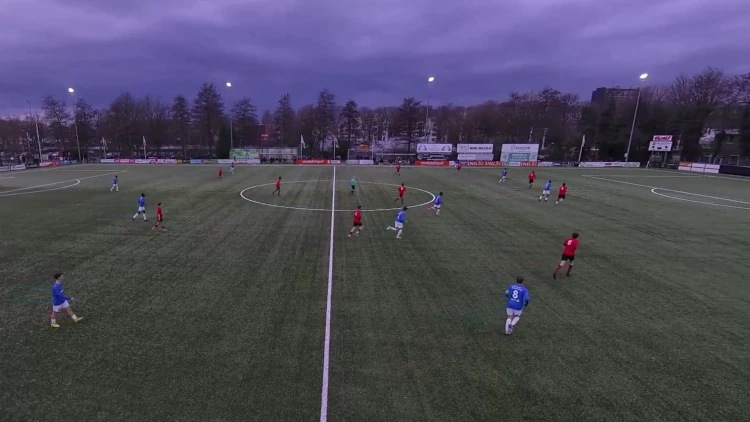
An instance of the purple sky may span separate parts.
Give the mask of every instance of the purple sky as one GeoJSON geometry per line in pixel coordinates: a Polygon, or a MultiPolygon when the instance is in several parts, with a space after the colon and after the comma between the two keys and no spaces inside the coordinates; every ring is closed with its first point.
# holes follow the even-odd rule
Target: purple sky
{"type": "Polygon", "coordinates": [[[475,0],[469,1],[423,0],[1,0],[0,27],[0,114],[23,112],[29,99],[36,108],[43,94],[65,96],[68,85],[96,106],[103,106],[124,90],[136,95],[155,94],[169,101],[179,92],[192,99],[201,83],[210,81],[222,86],[229,80],[235,85],[225,98],[251,97],[261,109],[274,107],[281,93],[290,92],[295,107],[314,101],[317,90],[330,88],[341,103],[350,98],[369,106],[397,104],[405,95],[426,99],[428,74],[437,77],[431,89],[432,104],[448,101],[464,104],[504,98],[511,91],[537,90],[549,86],[587,96],[597,86],[634,85],[640,72],[650,72],[649,83],[665,83],[681,73],[692,73],[710,65],[734,73],[750,72],[750,0],[475,0]]]}

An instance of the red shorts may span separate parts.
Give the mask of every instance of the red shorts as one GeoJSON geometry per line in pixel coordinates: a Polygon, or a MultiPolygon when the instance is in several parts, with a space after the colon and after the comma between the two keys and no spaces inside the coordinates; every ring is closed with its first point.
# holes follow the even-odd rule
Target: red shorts
{"type": "Polygon", "coordinates": [[[159,215],[157,215],[157,221],[159,222],[163,222],[163,216],[159,215]]]}
{"type": "Polygon", "coordinates": [[[405,195],[403,193],[399,193],[399,198],[401,198],[405,195]]]}

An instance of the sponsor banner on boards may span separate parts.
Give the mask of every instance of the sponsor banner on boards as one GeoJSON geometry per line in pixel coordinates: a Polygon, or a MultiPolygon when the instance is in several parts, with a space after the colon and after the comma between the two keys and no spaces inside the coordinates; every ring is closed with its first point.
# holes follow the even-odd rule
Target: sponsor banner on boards
{"type": "Polygon", "coordinates": [[[483,160],[471,160],[467,161],[463,161],[461,164],[470,167],[501,167],[503,163],[501,161],[483,160]]]}
{"type": "Polygon", "coordinates": [[[26,166],[24,165],[15,165],[11,167],[11,170],[14,171],[25,170],[26,168],[26,166]]]}
{"type": "Polygon", "coordinates": [[[462,153],[483,154],[492,154],[494,150],[494,144],[462,144],[458,143],[457,146],[457,151],[460,155],[462,153]]]}
{"type": "Polygon", "coordinates": [[[539,166],[537,167],[553,167],[560,166],[563,164],[559,162],[543,161],[539,161],[537,165],[539,166]]]}
{"type": "Polygon", "coordinates": [[[218,159],[218,164],[230,164],[234,162],[234,160],[230,159],[218,159]]]}
{"type": "Polygon", "coordinates": [[[105,164],[111,164],[115,163],[115,160],[113,159],[100,159],[100,163],[105,164]]]}
{"type": "Polygon", "coordinates": [[[507,167],[537,167],[538,163],[537,161],[509,161],[507,162],[503,161],[507,167]]]}
{"type": "Polygon", "coordinates": [[[39,163],[27,163],[25,166],[27,169],[38,168],[40,167],[39,163]]]}
{"type": "Polygon", "coordinates": [[[635,168],[640,167],[640,163],[636,162],[580,162],[578,167],[595,168],[623,168],[621,167],[635,168]]]}
{"type": "Polygon", "coordinates": [[[49,161],[45,161],[47,162],[42,162],[40,163],[40,167],[52,167],[56,165],[55,162],[49,161]]]}
{"type": "Polygon", "coordinates": [[[295,164],[313,165],[317,165],[338,164],[339,160],[317,159],[298,159],[295,164]]]}
{"type": "Polygon", "coordinates": [[[418,143],[417,146],[417,153],[435,153],[452,154],[453,149],[451,144],[432,144],[418,143]]]}
{"type": "Polygon", "coordinates": [[[446,160],[441,161],[425,160],[418,160],[414,162],[416,166],[449,166],[450,162],[446,160]]]}
{"type": "Polygon", "coordinates": [[[346,164],[355,165],[372,165],[374,164],[373,160],[367,160],[361,159],[363,160],[348,160],[347,159],[346,164]]]}
{"type": "Polygon", "coordinates": [[[458,160],[487,161],[493,161],[494,157],[492,153],[459,153],[457,157],[458,160]]]}
{"type": "Polygon", "coordinates": [[[236,162],[238,164],[261,164],[261,163],[260,159],[256,159],[237,159],[236,162]]]}
{"type": "Polygon", "coordinates": [[[11,166],[0,166],[0,172],[4,172],[11,171],[11,166]]]}

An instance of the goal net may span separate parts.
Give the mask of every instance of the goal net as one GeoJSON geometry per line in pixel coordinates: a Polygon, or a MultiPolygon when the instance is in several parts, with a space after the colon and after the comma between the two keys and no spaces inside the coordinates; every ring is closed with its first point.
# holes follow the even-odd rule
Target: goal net
{"type": "Polygon", "coordinates": [[[416,158],[416,153],[393,153],[377,152],[376,150],[375,157],[376,164],[393,165],[399,162],[403,164],[413,164],[416,158]]]}

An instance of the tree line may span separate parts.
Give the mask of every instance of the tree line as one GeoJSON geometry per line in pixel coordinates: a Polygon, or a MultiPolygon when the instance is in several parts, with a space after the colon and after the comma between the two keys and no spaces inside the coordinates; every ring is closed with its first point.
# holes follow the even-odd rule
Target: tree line
{"type": "MultiPolygon", "coordinates": [[[[108,152],[129,156],[141,155],[143,136],[148,140],[149,155],[160,155],[168,145],[171,152],[183,156],[226,156],[232,141],[234,147],[271,146],[298,147],[303,136],[308,155],[314,155],[329,139],[337,138],[340,151],[384,139],[396,139],[403,150],[412,150],[416,143],[430,139],[435,142],[456,143],[544,143],[546,156],[562,158],[576,155],[585,134],[584,153],[595,147],[599,159],[621,159],[627,150],[637,95],[595,103],[584,101],[576,94],[545,88],[538,92],[510,93],[507,98],[469,106],[445,104],[430,107],[414,97],[404,98],[399,106],[371,108],[361,107],[352,99],[339,106],[334,94],[328,90],[320,91],[316,103],[294,108],[290,94],[282,95],[276,107],[261,114],[249,97],[226,103],[215,84],[204,83],[192,100],[180,94],[168,103],[155,96],[136,97],[129,93],[122,93],[107,106],[97,109],[81,97],[70,107],[64,99],[49,95],[41,98],[41,115],[11,116],[0,120],[0,151],[6,155],[27,152],[36,155],[36,126],[45,150],[67,151],[76,156],[76,131],[83,153],[101,156],[103,138],[108,152]]],[[[709,150],[718,154],[727,129],[738,129],[742,155],[750,155],[750,74],[728,75],[717,69],[709,68],[697,74],[677,77],[669,84],[644,86],[641,90],[631,155],[633,159],[645,159],[647,146],[653,135],[672,135],[682,148],[684,160],[707,153],[698,142],[707,127],[720,131],[709,150]]]]}

